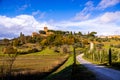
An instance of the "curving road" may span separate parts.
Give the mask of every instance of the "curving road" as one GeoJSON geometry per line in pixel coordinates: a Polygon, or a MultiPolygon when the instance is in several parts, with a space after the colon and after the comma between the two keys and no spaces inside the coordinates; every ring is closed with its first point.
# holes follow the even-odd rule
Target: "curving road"
{"type": "Polygon", "coordinates": [[[114,70],[115,69],[106,68],[103,66],[99,66],[91,63],[82,58],[83,54],[81,54],[76,57],[78,62],[80,62],[80,64],[84,65],[84,66],[94,73],[96,76],[97,80],[120,80],[120,71],[114,70]]]}

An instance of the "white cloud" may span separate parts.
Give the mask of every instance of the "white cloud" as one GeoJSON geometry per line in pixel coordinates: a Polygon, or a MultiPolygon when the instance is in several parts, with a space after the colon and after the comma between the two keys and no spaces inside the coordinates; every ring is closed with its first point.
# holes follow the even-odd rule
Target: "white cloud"
{"type": "Polygon", "coordinates": [[[24,10],[30,6],[26,4],[24,5],[23,5],[17,10],[19,11],[24,10]]]}
{"type": "Polygon", "coordinates": [[[111,23],[120,21],[119,17],[120,19],[119,15],[120,17],[120,11],[115,11],[117,12],[108,12],[103,15],[100,19],[100,21],[104,22],[105,23],[111,23]]]}
{"type": "Polygon", "coordinates": [[[81,13],[76,13],[75,18],[74,16],[73,20],[87,20],[90,16],[90,14],[86,14],[83,12],[79,12],[81,13]]]}
{"type": "Polygon", "coordinates": [[[75,18],[74,16],[73,20],[86,20],[90,17],[91,13],[90,15],[91,11],[95,8],[92,6],[94,6],[92,1],[88,1],[85,5],[85,8],[81,11],[78,13],[76,13],[75,18]],[[89,13],[89,14],[88,15],[88,13],[89,13]]]}
{"type": "Polygon", "coordinates": [[[101,0],[100,4],[99,2],[97,6],[96,7],[93,3],[93,1],[90,1],[86,2],[85,7],[84,6],[83,10],[79,11],[81,12],[76,13],[74,17],[73,16],[73,20],[77,21],[77,20],[81,21],[79,20],[86,20],[90,18],[93,11],[95,11],[104,10],[104,9],[115,5],[120,3],[120,0],[101,0]]]}
{"type": "Polygon", "coordinates": [[[38,9],[37,11],[33,12],[32,13],[33,16],[37,15],[41,13],[38,9]]]}
{"type": "Polygon", "coordinates": [[[70,28],[70,26],[72,30],[72,26],[73,27],[76,27],[74,28],[73,28],[74,30],[77,26],[76,32],[77,31],[79,30],[83,32],[92,31],[97,31],[99,35],[102,34],[106,35],[111,34],[116,34],[117,31],[117,34],[120,29],[120,11],[112,12],[106,12],[103,14],[102,12],[102,15],[97,17],[94,17],[94,19],[92,16],[92,12],[95,11],[97,11],[102,10],[115,5],[120,3],[120,0],[101,0],[99,4],[98,2],[98,5],[95,6],[92,1],[88,1],[85,5],[85,6],[82,11],[81,10],[78,14],[77,12],[74,18],[73,16],[73,20],[77,22],[62,22],[62,26],[66,26],[66,28],[70,28]],[[93,19],[91,19],[90,20],[91,16],[93,19]]]}
{"type": "Polygon", "coordinates": [[[33,17],[34,16],[38,16],[39,20],[40,19],[44,18],[46,13],[44,12],[42,12],[38,10],[34,12],[32,12],[33,17]]]}
{"type": "Polygon", "coordinates": [[[120,11],[116,11],[118,12],[110,12],[104,13],[104,14],[100,16],[90,20],[80,21],[74,22],[70,21],[66,21],[65,23],[65,21],[55,25],[58,26],[61,28],[63,28],[63,30],[71,28],[71,31],[73,29],[75,31],[80,31],[88,33],[86,32],[90,31],[94,31],[98,32],[98,35],[106,35],[110,34],[108,35],[115,34],[116,34],[116,30],[118,32],[120,29],[120,24],[117,23],[120,23],[120,11]]]}
{"type": "Polygon", "coordinates": [[[35,31],[36,32],[40,31],[38,30],[43,30],[43,28],[46,24],[49,29],[65,30],[68,31],[66,30],[73,31],[80,31],[84,33],[87,33],[89,31],[94,31],[98,32],[98,35],[103,35],[114,34],[118,34],[118,31],[120,31],[120,11],[115,11],[117,12],[107,12],[102,15],[97,17],[93,19],[86,20],[80,21],[66,21],[58,22],[54,22],[54,20],[51,20],[47,22],[40,22],[36,21],[36,20],[33,16],[29,15],[20,15],[13,18],[12,18],[5,16],[0,16],[0,37],[9,37],[9,38],[11,37],[18,36],[20,32],[22,32],[26,35],[31,35],[31,33],[35,31]]]}
{"type": "Polygon", "coordinates": [[[4,34],[3,35],[7,34],[11,34],[11,37],[15,36],[14,35],[18,36],[20,32],[22,32],[27,35],[31,35],[32,32],[36,31],[36,32],[42,29],[44,29],[42,28],[46,25],[50,28],[54,28],[52,27],[46,22],[40,22],[36,21],[34,17],[30,15],[18,15],[20,16],[15,16],[17,17],[12,18],[5,16],[0,16],[0,31],[1,33],[0,34],[4,34]]]}
{"type": "Polygon", "coordinates": [[[100,0],[102,1],[98,4],[97,8],[102,9],[103,9],[116,5],[116,4],[120,3],[120,0],[100,0]]]}

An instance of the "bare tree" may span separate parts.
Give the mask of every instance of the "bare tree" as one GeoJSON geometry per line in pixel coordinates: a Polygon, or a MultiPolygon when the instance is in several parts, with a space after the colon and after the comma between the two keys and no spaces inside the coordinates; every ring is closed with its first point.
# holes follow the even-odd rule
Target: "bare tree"
{"type": "Polygon", "coordinates": [[[16,59],[17,55],[18,55],[17,50],[18,49],[14,49],[12,46],[8,46],[4,48],[3,51],[3,56],[2,60],[1,73],[2,75],[6,74],[11,75],[12,71],[13,64],[16,59]]]}

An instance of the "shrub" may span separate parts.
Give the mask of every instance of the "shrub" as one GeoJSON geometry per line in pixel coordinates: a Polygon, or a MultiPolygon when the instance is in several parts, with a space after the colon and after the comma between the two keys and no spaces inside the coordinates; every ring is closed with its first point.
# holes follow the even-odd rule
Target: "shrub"
{"type": "Polygon", "coordinates": [[[114,47],[114,45],[112,44],[110,44],[110,47],[114,47]]]}
{"type": "Polygon", "coordinates": [[[36,52],[40,51],[36,48],[32,48],[34,49],[31,49],[27,51],[21,51],[17,53],[21,54],[27,54],[36,52]]]}
{"type": "Polygon", "coordinates": [[[28,54],[28,51],[20,51],[22,52],[17,52],[20,54],[28,54]]]}
{"type": "Polygon", "coordinates": [[[59,52],[61,51],[59,51],[57,46],[54,47],[54,52],[60,53],[59,52]]]}
{"type": "Polygon", "coordinates": [[[98,44],[96,44],[96,47],[100,49],[105,45],[101,43],[98,44]]]}
{"type": "Polygon", "coordinates": [[[8,46],[4,48],[3,51],[4,54],[15,54],[17,51],[17,49],[15,49],[11,46],[8,46]]]}
{"type": "Polygon", "coordinates": [[[34,49],[28,50],[28,53],[32,53],[40,51],[36,48],[32,48],[34,49]]]}
{"type": "Polygon", "coordinates": [[[70,52],[69,47],[68,45],[63,45],[62,48],[62,53],[69,53],[70,52]]]}
{"type": "Polygon", "coordinates": [[[120,48],[120,44],[116,44],[118,45],[114,45],[115,48],[120,48]]]}

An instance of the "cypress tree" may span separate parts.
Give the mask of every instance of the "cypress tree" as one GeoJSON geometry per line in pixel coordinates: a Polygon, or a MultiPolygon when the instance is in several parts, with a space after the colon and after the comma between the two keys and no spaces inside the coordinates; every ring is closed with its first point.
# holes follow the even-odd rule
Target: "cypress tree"
{"type": "Polygon", "coordinates": [[[109,48],[109,52],[108,57],[109,61],[109,65],[111,65],[112,61],[112,55],[111,48],[109,48]]]}
{"type": "Polygon", "coordinates": [[[76,57],[75,46],[73,49],[74,55],[74,59],[73,57],[74,61],[74,66],[76,63],[76,57]]]}

